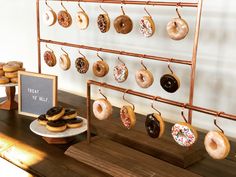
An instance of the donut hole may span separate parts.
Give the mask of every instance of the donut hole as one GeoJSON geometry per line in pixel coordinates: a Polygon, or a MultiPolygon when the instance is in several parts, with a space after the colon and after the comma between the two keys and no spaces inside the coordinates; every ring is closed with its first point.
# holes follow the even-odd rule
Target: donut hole
{"type": "Polygon", "coordinates": [[[97,110],[100,114],[103,110],[102,106],[99,104],[98,103],[97,110]]]}
{"type": "Polygon", "coordinates": [[[141,82],[145,82],[146,79],[145,78],[141,73],[140,76],[139,75],[141,82]]]}
{"type": "Polygon", "coordinates": [[[212,139],[210,143],[210,147],[214,150],[217,149],[217,143],[212,139]]]}
{"type": "Polygon", "coordinates": [[[172,83],[169,79],[166,83],[166,87],[169,88],[171,88],[172,87],[172,83]]]}
{"type": "Polygon", "coordinates": [[[99,73],[101,70],[101,69],[100,65],[98,65],[97,64],[96,69],[99,73]]]}

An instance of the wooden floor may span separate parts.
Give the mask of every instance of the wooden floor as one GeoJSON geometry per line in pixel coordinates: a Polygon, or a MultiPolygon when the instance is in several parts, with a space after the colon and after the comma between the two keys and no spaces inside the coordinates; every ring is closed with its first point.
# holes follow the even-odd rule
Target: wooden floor
{"type": "MultiPolygon", "coordinates": [[[[18,115],[16,111],[6,111],[0,110],[0,156],[19,166],[35,176],[58,177],[67,176],[65,177],[90,176],[111,176],[91,166],[86,165],[86,163],[79,162],[68,156],[64,155],[64,153],[69,146],[78,142],[82,142],[85,138],[84,134],[77,137],[77,139],[68,145],[49,145],[40,137],[30,131],[29,126],[33,119],[29,117],[18,115]],[[20,156],[16,158],[11,156],[11,150],[21,151],[28,156],[20,156]]],[[[236,177],[236,163],[234,155],[235,151],[235,144],[232,142],[232,150],[233,152],[227,160],[217,161],[213,160],[207,156],[202,160],[186,169],[191,172],[190,174],[194,173],[202,176],[211,177],[236,177]]],[[[72,107],[78,108],[80,115],[85,116],[85,98],[78,97],[73,95],[62,92],[59,92],[59,100],[63,100],[62,106],[68,106],[73,105],[72,107]]],[[[169,164],[167,164],[175,169],[180,169],[169,164]]],[[[175,176],[179,176],[177,172],[175,176]]],[[[113,142],[119,144],[119,142],[113,142]]],[[[134,148],[132,147],[128,149],[134,148]]]]}

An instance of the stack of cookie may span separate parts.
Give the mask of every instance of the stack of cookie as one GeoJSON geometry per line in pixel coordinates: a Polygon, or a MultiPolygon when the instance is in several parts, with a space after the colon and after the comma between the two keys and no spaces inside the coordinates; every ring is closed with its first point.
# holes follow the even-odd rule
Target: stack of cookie
{"type": "Polygon", "coordinates": [[[18,71],[24,71],[25,69],[23,67],[23,63],[18,61],[9,61],[11,62],[4,63],[0,63],[0,84],[6,84],[11,82],[12,83],[17,83],[18,81],[18,71]]]}
{"type": "Polygon", "coordinates": [[[76,128],[82,126],[83,120],[79,118],[75,118],[77,117],[77,113],[75,110],[67,108],[66,109],[62,107],[54,107],[50,109],[49,109],[46,114],[43,114],[38,117],[38,121],[40,125],[44,125],[49,131],[56,132],[60,132],[64,131],[68,128],[76,128]]]}

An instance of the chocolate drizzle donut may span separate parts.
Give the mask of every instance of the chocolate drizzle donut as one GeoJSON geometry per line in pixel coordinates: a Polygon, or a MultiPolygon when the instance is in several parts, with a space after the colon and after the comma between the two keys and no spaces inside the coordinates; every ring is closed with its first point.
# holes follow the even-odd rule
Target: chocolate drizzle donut
{"type": "Polygon", "coordinates": [[[49,51],[45,51],[44,56],[44,60],[46,64],[50,67],[52,67],[56,65],[56,57],[54,53],[55,52],[49,51]]]}
{"type": "Polygon", "coordinates": [[[162,136],[164,132],[164,123],[160,115],[158,115],[154,113],[155,114],[151,114],[147,115],[145,123],[145,127],[147,132],[150,137],[154,138],[158,138],[162,136]]]}
{"type": "Polygon", "coordinates": [[[177,91],[180,85],[179,79],[173,74],[166,74],[162,76],[160,80],[160,83],[163,89],[168,92],[171,93],[173,93],[177,91]]]}
{"type": "Polygon", "coordinates": [[[76,59],[75,63],[75,67],[76,67],[78,72],[82,74],[86,73],[87,72],[89,68],[89,64],[88,60],[84,57],[80,57],[76,59]]]}
{"type": "Polygon", "coordinates": [[[107,32],[108,30],[109,32],[110,26],[110,20],[108,15],[106,14],[100,14],[97,19],[97,23],[99,30],[103,33],[107,32]]]}
{"type": "Polygon", "coordinates": [[[69,27],[72,23],[72,19],[70,14],[66,11],[62,10],[64,11],[60,11],[58,14],[58,22],[61,26],[65,28],[69,27]]]}

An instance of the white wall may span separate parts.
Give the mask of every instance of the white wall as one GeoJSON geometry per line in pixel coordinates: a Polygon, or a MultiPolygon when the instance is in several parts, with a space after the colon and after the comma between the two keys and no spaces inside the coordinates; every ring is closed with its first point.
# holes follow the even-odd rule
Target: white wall
{"type": "MultiPolygon", "coordinates": [[[[232,0],[227,0],[226,4],[224,0],[205,0],[203,7],[203,15],[202,20],[198,55],[196,85],[195,89],[194,104],[221,111],[236,114],[236,98],[236,83],[235,85],[236,73],[235,69],[236,61],[235,43],[236,35],[236,23],[235,14],[236,2],[232,0]]],[[[90,24],[88,29],[84,31],[80,31],[77,27],[75,21],[69,29],[63,29],[57,24],[50,28],[41,23],[42,38],[48,38],[56,40],[95,46],[163,56],[180,58],[191,59],[192,46],[194,31],[196,9],[192,8],[184,8],[180,9],[182,17],[186,19],[190,26],[190,33],[186,39],[177,42],[168,38],[165,30],[165,26],[171,18],[176,16],[174,7],[148,7],[149,12],[152,14],[155,21],[157,30],[154,36],[150,38],[145,38],[140,35],[137,29],[137,25],[138,21],[145,13],[142,6],[125,5],[124,9],[127,15],[131,17],[134,23],[134,29],[130,34],[124,35],[117,34],[112,26],[108,33],[102,34],[98,31],[96,24],[97,15],[101,12],[99,8],[98,4],[86,3],[88,4],[81,3],[82,7],[86,10],[90,18],[90,24]]],[[[16,0],[6,1],[0,0],[1,5],[0,8],[1,24],[0,29],[0,55],[1,61],[16,60],[24,61],[25,66],[28,71],[37,71],[36,14],[35,0],[16,0]]],[[[70,91],[85,96],[86,88],[86,80],[90,79],[94,79],[123,87],[172,99],[184,102],[188,102],[190,67],[172,63],[172,67],[181,80],[181,88],[174,94],[169,94],[163,91],[159,83],[160,76],[167,71],[167,63],[156,61],[145,60],[145,63],[155,76],[155,82],[149,89],[140,89],[135,82],[134,77],[135,71],[140,68],[140,60],[135,58],[121,56],[129,69],[130,73],[128,80],[122,84],[117,84],[114,80],[111,72],[104,78],[97,78],[93,76],[91,68],[87,74],[83,75],[77,73],[73,63],[78,55],[78,49],[62,47],[70,54],[72,65],[70,70],[65,72],[60,69],[58,65],[53,68],[49,68],[42,61],[42,72],[45,73],[55,74],[59,76],[59,89],[70,91]]],[[[157,106],[161,111],[166,120],[173,122],[180,121],[180,108],[176,108],[165,104],[157,103],[157,106]]],[[[215,128],[213,122],[213,117],[198,113],[194,113],[193,120],[193,125],[202,129],[210,130],[215,128]]],[[[126,97],[136,105],[136,112],[146,114],[151,112],[150,101],[130,96],[126,97]]],[[[232,137],[236,137],[235,127],[236,123],[225,119],[218,119],[219,125],[224,129],[226,134],[232,137]]],[[[121,93],[103,90],[113,105],[120,106],[124,103],[121,93]]],[[[112,5],[104,4],[103,7],[109,13],[111,20],[121,14],[120,5],[112,5]]],[[[117,55],[102,53],[100,55],[108,62],[111,71],[117,61],[117,55]]],[[[81,50],[87,57],[91,64],[97,60],[96,52],[91,51],[81,50]]],[[[73,17],[74,17],[78,9],[77,3],[64,3],[73,17]]],[[[60,3],[56,2],[48,2],[57,13],[61,8],[60,3]]],[[[50,45],[59,57],[60,53],[60,46],[50,45]]],[[[98,97],[98,88],[94,88],[93,98],[98,97]]],[[[46,7],[43,0],[41,6],[41,12],[45,11],[46,7]]],[[[4,96],[4,91],[1,87],[0,96],[4,96]]],[[[42,43],[42,53],[45,49],[45,45],[42,43]]]]}

